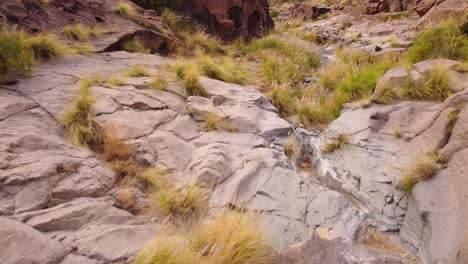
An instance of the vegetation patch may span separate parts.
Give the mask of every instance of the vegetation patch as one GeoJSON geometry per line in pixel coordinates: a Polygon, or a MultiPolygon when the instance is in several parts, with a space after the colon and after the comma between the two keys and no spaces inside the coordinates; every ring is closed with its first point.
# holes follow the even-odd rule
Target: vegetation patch
{"type": "Polygon", "coordinates": [[[2,80],[4,74],[8,72],[29,73],[31,68],[35,63],[34,52],[27,40],[27,36],[23,31],[19,31],[14,28],[12,28],[5,26],[0,26],[0,80],[2,80]]]}
{"type": "Polygon", "coordinates": [[[131,69],[126,72],[125,71],[125,76],[128,77],[147,77],[151,76],[151,75],[147,67],[143,65],[136,65],[131,68],[131,69]]]}
{"type": "Polygon", "coordinates": [[[208,263],[219,264],[224,263],[235,264],[254,263],[263,264],[270,263],[273,257],[271,248],[263,236],[263,229],[258,225],[253,217],[245,214],[234,212],[228,212],[222,215],[202,221],[196,224],[180,237],[170,239],[169,236],[164,236],[150,243],[138,254],[136,264],[166,263],[183,264],[187,263],[202,264],[208,263]]]}
{"type": "Polygon", "coordinates": [[[428,180],[435,176],[443,167],[438,160],[438,156],[434,153],[429,153],[415,160],[410,164],[402,170],[402,177],[399,183],[399,188],[406,192],[411,192],[412,188],[420,181],[428,180]]]}
{"type": "Polygon", "coordinates": [[[138,53],[150,53],[150,50],[145,47],[143,43],[139,38],[135,37],[120,44],[119,49],[124,51],[138,53]]]}
{"type": "Polygon", "coordinates": [[[78,95],[75,96],[70,106],[62,115],[60,119],[66,130],[66,136],[75,144],[85,146],[97,152],[101,151],[104,141],[103,133],[101,129],[92,119],[91,109],[95,101],[93,97],[89,92],[89,88],[97,83],[96,81],[98,78],[89,79],[80,81],[80,87],[78,95]]]}
{"type": "Polygon", "coordinates": [[[162,189],[156,196],[156,201],[160,209],[167,215],[177,219],[180,218],[184,218],[193,216],[193,215],[201,212],[204,206],[204,202],[205,200],[203,191],[195,184],[191,184],[183,187],[174,187],[166,189],[162,189]]]}
{"type": "Polygon", "coordinates": [[[89,39],[94,38],[103,34],[107,33],[107,31],[98,27],[95,27],[91,28],[81,24],[77,24],[75,25],[69,25],[64,27],[62,31],[64,36],[69,40],[85,42],[91,40],[89,39]]]}
{"type": "Polygon", "coordinates": [[[126,18],[131,19],[136,15],[136,11],[134,7],[131,4],[123,2],[120,2],[114,7],[113,12],[114,12],[126,18]]]}
{"type": "Polygon", "coordinates": [[[71,51],[60,42],[54,35],[48,34],[41,34],[36,36],[35,36],[28,39],[28,43],[33,50],[35,55],[36,59],[51,59],[71,53],[71,51]]]}
{"type": "Polygon", "coordinates": [[[462,29],[454,22],[449,21],[439,26],[422,31],[416,35],[413,41],[413,46],[408,51],[407,60],[412,63],[416,63],[424,60],[438,58],[442,58],[465,61],[468,60],[468,39],[467,35],[463,33],[462,29]]]}
{"type": "Polygon", "coordinates": [[[338,138],[334,139],[333,140],[332,142],[325,144],[321,151],[324,153],[330,153],[336,151],[334,150],[343,149],[347,144],[348,146],[348,139],[347,135],[344,134],[340,134],[338,138]]]}

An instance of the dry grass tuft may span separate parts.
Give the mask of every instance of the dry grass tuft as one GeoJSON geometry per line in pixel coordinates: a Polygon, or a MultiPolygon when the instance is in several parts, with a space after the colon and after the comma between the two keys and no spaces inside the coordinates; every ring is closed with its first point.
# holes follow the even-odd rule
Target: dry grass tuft
{"type": "Polygon", "coordinates": [[[402,170],[402,177],[399,183],[398,188],[406,192],[410,192],[416,183],[420,181],[428,180],[435,176],[443,167],[438,161],[438,155],[431,153],[423,156],[415,160],[407,166],[402,170]]]}
{"type": "Polygon", "coordinates": [[[174,187],[166,189],[162,189],[155,195],[156,202],[163,213],[176,219],[182,218],[183,219],[194,215],[201,212],[203,210],[205,202],[205,194],[196,184],[192,184],[182,187],[174,187]]]}
{"type": "Polygon", "coordinates": [[[89,88],[96,83],[98,78],[93,78],[80,81],[80,87],[79,94],[75,96],[70,106],[62,115],[60,119],[66,130],[66,135],[74,144],[86,146],[93,150],[98,152],[101,151],[104,141],[103,131],[98,126],[92,119],[91,109],[95,101],[89,91],[89,88]]]}
{"type": "Polygon", "coordinates": [[[148,77],[151,75],[147,67],[143,65],[135,65],[137,66],[133,66],[130,70],[126,71],[124,75],[127,77],[148,77]]]}
{"type": "Polygon", "coordinates": [[[123,2],[119,2],[114,8],[112,11],[126,18],[131,19],[135,16],[137,12],[136,11],[134,7],[131,4],[123,2]]]}
{"type": "Polygon", "coordinates": [[[204,118],[204,126],[206,130],[211,131],[221,129],[221,118],[215,113],[209,112],[211,113],[207,113],[204,118]]]}
{"type": "Polygon", "coordinates": [[[348,139],[347,135],[343,134],[342,134],[337,138],[332,141],[332,142],[325,144],[325,145],[322,150],[323,153],[330,153],[335,151],[336,150],[344,148],[348,143],[348,139]]]}

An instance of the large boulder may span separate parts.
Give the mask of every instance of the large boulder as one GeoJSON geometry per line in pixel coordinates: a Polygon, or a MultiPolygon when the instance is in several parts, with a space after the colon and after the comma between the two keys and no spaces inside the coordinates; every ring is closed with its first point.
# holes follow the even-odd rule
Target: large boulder
{"type": "Polygon", "coordinates": [[[321,6],[313,5],[305,3],[294,3],[294,5],[290,7],[288,11],[290,14],[290,16],[294,18],[303,20],[303,21],[315,19],[322,15],[326,14],[330,12],[331,12],[331,8],[326,6],[321,6]]]}
{"type": "Polygon", "coordinates": [[[184,1],[183,10],[203,24],[207,26],[208,31],[217,35],[223,40],[228,41],[233,40],[238,37],[250,38],[255,37],[263,37],[269,30],[273,28],[273,21],[270,16],[268,0],[247,0],[243,1],[235,0],[191,0],[189,1],[184,1]]]}
{"type": "Polygon", "coordinates": [[[430,27],[435,26],[445,21],[449,18],[455,20],[466,20],[466,15],[468,11],[468,2],[464,0],[447,0],[440,3],[439,2],[435,5],[421,17],[418,22],[418,26],[423,27],[430,27]]]}

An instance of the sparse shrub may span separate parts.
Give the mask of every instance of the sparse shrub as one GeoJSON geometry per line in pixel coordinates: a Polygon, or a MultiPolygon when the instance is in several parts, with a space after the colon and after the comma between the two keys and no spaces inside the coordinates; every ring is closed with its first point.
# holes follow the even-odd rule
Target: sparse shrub
{"type": "Polygon", "coordinates": [[[284,150],[287,157],[291,158],[296,157],[299,153],[299,146],[296,138],[294,137],[290,137],[287,141],[284,146],[284,150]]]}
{"type": "Polygon", "coordinates": [[[406,192],[410,192],[415,184],[421,181],[430,179],[438,173],[442,169],[442,165],[438,163],[438,156],[433,153],[429,153],[415,160],[410,164],[406,167],[402,169],[402,178],[399,184],[400,189],[406,192]]]}
{"type": "Polygon", "coordinates": [[[174,10],[178,10],[181,6],[182,0],[134,0],[134,2],[143,7],[147,9],[155,10],[158,14],[162,14],[162,12],[166,9],[174,10]]]}
{"type": "Polygon", "coordinates": [[[179,241],[172,239],[167,236],[160,236],[153,241],[152,241],[145,246],[138,254],[136,259],[135,264],[197,264],[196,260],[196,256],[190,254],[179,241]]]}
{"type": "Polygon", "coordinates": [[[112,77],[106,82],[109,84],[113,86],[125,86],[126,84],[125,80],[121,79],[117,77],[112,77]]]}
{"type": "Polygon", "coordinates": [[[270,98],[272,102],[278,110],[282,115],[287,116],[292,114],[295,112],[296,108],[295,96],[293,90],[289,89],[288,87],[275,85],[267,93],[268,97],[270,98]]]}
{"type": "Polygon", "coordinates": [[[321,42],[321,41],[320,37],[316,31],[309,31],[311,32],[304,33],[300,35],[301,39],[308,41],[315,44],[320,44],[321,42]]]}
{"type": "Polygon", "coordinates": [[[63,45],[54,35],[48,34],[42,34],[29,38],[27,41],[30,46],[34,51],[36,59],[52,59],[64,55],[69,54],[70,50],[63,45]]]}
{"type": "Polygon", "coordinates": [[[123,2],[120,2],[114,7],[113,12],[114,12],[120,15],[129,19],[131,19],[136,15],[136,11],[134,7],[131,4],[123,2]]]}
{"type": "Polygon", "coordinates": [[[400,97],[416,99],[437,100],[444,100],[453,93],[448,86],[449,80],[445,70],[436,67],[430,70],[421,80],[415,81],[409,78],[407,80],[402,88],[400,97]]]}
{"type": "Polygon", "coordinates": [[[207,77],[231,83],[243,84],[246,82],[248,74],[244,67],[241,63],[235,63],[231,58],[227,57],[220,58],[219,60],[216,60],[211,57],[204,55],[197,55],[193,60],[195,65],[200,69],[201,74],[207,77]]]}
{"type": "Polygon", "coordinates": [[[371,95],[380,77],[389,69],[395,65],[391,62],[381,61],[374,64],[370,64],[366,66],[359,70],[349,71],[344,78],[342,82],[338,85],[337,89],[342,92],[347,94],[350,96],[350,100],[354,100],[359,99],[363,97],[371,95]]]}
{"type": "Polygon", "coordinates": [[[184,89],[188,96],[205,96],[206,93],[204,87],[199,83],[198,79],[200,75],[198,69],[194,68],[188,68],[183,75],[182,83],[184,88],[184,89]]]}
{"type": "Polygon", "coordinates": [[[146,66],[142,65],[135,65],[137,66],[133,66],[129,71],[125,72],[125,76],[130,77],[146,77],[150,76],[149,70],[148,70],[146,66]]]}
{"type": "Polygon", "coordinates": [[[138,177],[139,181],[143,183],[146,188],[151,190],[154,191],[171,188],[173,183],[172,183],[168,170],[164,168],[160,167],[153,167],[145,170],[141,173],[140,173],[138,177]]]}
{"type": "Polygon", "coordinates": [[[124,51],[138,53],[150,53],[150,50],[145,47],[143,43],[139,38],[136,37],[121,43],[119,48],[124,51]]]}
{"type": "Polygon", "coordinates": [[[123,142],[116,136],[111,133],[109,133],[104,137],[103,154],[103,155],[106,161],[111,161],[118,160],[125,161],[133,158],[134,154],[134,150],[133,146],[123,142]]]}
{"type": "Polygon", "coordinates": [[[116,202],[116,206],[119,208],[135,213],[137,210],[137,206],[136,195],[134,191],[130,189],[125,189],[118,191],[114,198],[116,202]]]}
{"type": "Polygon", "coordinates": [[[373,54],[359,50],[355,49],[345,48],[343,49],[338,49],[335,51],[335,55],[344,63],[350,64],[354,64],[360,66],[364,66],[368,64],[376,62],[376,58],[373,54]]]}
{"type": "Polygon", "coordinates": [[[394,90],[396,89],[388,85],[382,85],[377,88],[377,92],[378,96],[375,100],[376,103],[381,104],[390,104],[394,102],[399,96],[397,92],[394,90]]]}
{"type": "Polygon", "coordinates": [[[345,134],[341,134],[338,138],[334,139],[333,140],[332,142],[325,144],[322,150],[323,153],[330,153],[335,151],[336,150],[344,148],[348,143],[348,139],[346,135],[345,134]]]}
{"type": "Polygon", "coordinates": [[[111,162],[111,167],[112,169],[115,173],[118,179],[122,179],[128,176],[134,177],[140,174],[142,170],[142,168],[134,159],[131,159],[127,160],[115,160],[111,162]]]}
{"type": "Polygon", "coordinates": [[[201,189],[194,184],[190,184],[190,185],[179,188],[162,189],[157,195],[157,203],[162,212],[166,214],[176,218],[183,217],[189,217],[194,214],[199,213],[203,207],[204,201],[204,195],[201,189]]]}
{"type": "Polygon", "coordinates": [[[208,35],[200,29],[194,32],[188,33],[183,33],[182,36],[185,44],[182,48],[182,53],[191,54],[195,51],[200,51],[207,54],[222,54],[224,51],[223,47],[220,42],[220,40],[213,36],[208,35]]]}
{"type": "Polygon", "coordinates": [[[196,27],[189,18],[182,16],[179,15],[172,11],[168,9],[167,9],[162,12],[162,17],[166,23],[173,32],[177,34],[194,32],[198,29],[196,27]]]}
{"type": "Polygon", "coordinates": [[[263,59],[262,68],[261,72],[264,79],[269,85],[277,84],[290,85],[302,81],[304,78],[304,71],[297,67],[293,61],[282,55],[273,55],[271,56],[265,56],[263,59]]]}
{"type": "Polygon", "coordinates": [[[71,53],[74,53],[82,55],[87,55],[91,54],[93,49],[92,46],[84,44],[79,44],[81,45],[74,45],[72,49],[71,48],[71,53]]]}
{"type": "Polygon", "coordinates": [[[319,83],[323,89],[324,88],[327,91],[331,91],[335,90],[342,81],[349,71],[351,71],[354,69],[352,67],[346,64],[342,63],[333,63],[326,66],[322,69],[319,72],[319,83]]]}
{"type": "Polygon", "coordinates": [[[405,11],[406,12],[399,12],[391,14],[385,15],[383,18],[384,22],[403,19],[406,18],[408,18],[409,14],[409,13],[405,11]]]}
{"type": "Polygon", "coordinates": [[[101,151],[104,140],[104,137],[102,131],[92,119],[91,110],[94,103],[94,99],[90,93],[89,88],[93,84],[92,80],[84,80],[80,82],[80,87],[79,94],[75,96],[70,107],[62,115],[60,119],[66,130],[67,137],[75,144],[86,146],[96,151],[101,151]]]}
{"type": "Polygon", "coordinates": [[[413,46],[408,51],[407,60],[412,63],[416,63],[424,60],[436,58],[443,58],[457,60],[468,60],[468,37],[465,35],[457,24],[453,22],[445,22],[439,26],[422,31],[415,36],[413,46]]]}
{"type": "Polygon", "coordinates": [[[260,39],[255,39],[244,48],[244,53],[250,53],[269,50],[277,52],[282,55],[289,58],[295,62],[300,67],[308,69],[318,67],[320,63],[320,57],[314,52],[312,52],[300,47],[296,44],[291,42],[288,42],[272,36],[268,36],[260,39]]]}
{"type": "Polygon", "coordinates": [[[228,212],[223,215],[202,222],[193,228],[193,229],[188,235],[188,245],[192,252],[195,252],[198,257],[196,263],[222,263],[236,264],[251,263],[264,264],[272,262],[272,252],[270,247],[263,236],[263,230],[251,216],[235,212],[228,212]]]}
{"type": "Polygon", "coordinates": [[[204,120],[205,125],[204,126],[206,130],[210,131],[217,130],[221,128],[221,118],[215,113],[210,112],[205,115],[204,120]]]}
{"type": "Polygon", "coordinates": [[[10,28],[6,26],[0,26],[0,80],[2,80],[3,76],[7,71],[11,72],[28,73],[35,62],[34,57],[34,52],[28,43],[26,35],[23,31],[19,31],[14,28],[10,28]]]}
{"type": "Polygon", "coordinates": [[[75,24],[77,25],[73,25],[65,26],[62,31],[64,35],[67,39],[77,41],[81,41],[83,42],[88,41],[92,38],[96,37],[105,33],[106,31],[98,27],[91,28],[83,25],[81,24],[75,24]]]}
{"type": "Polygon", "coordinates": [[[155,90],[163,90],[167,87],[168,83],[166,79],[164,77],[160,76],[156,77],[155,78],[152,82],[151,81],[148,85],[148,88],[155,90]]]}

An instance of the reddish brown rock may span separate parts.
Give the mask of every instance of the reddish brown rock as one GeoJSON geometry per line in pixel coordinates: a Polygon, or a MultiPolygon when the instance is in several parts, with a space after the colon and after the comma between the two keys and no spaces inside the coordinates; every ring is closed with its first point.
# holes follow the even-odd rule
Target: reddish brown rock
{"type": "Polygon", "coordinates": [[[225,41],[231,41],[238,37],[243,37],[249,39],[255,37],[263,37],[274,25],[269,13],[269,7],[268,0],[191,0],[185,2],[183,8],[184,11],[206,26],[209,33],[215,34],[225,41]]]}
{"type": "Polygon", "coordinates": [[[91,27],[97,26],[110,31],[109,34],[105,34],[92,42],[98,51],[107,50],[122,39],[127,39],[131,37],[139,37],[152,52],[166,53],[171,41],[172,43],[172,38],[162,32],[168,32],[161,17],[158,17],[154,11],[144,10],[131,2],[122,0],[122,2],[126,2],[134,7],[136,11],[135,17],[129,19],[112,12],[118,2],[113,0],[76,0],[72,1],[64,0],[49,0],[46,4],[36,0],[9,0],[7,1],[0,1],[0,23],[4,22],[16,25],[30,33],[45,32],[49,32],[61,35],[64,26],[68,25],[81,24],[91,27]]]}
{"type": "Polygon", "coordinates": [[[290,8],[289,12],[291,16],[297,19],[300,19],[304,21],[318,18],[319,16],[330,12],[332,10],[328,7],[324,6],[318,6],[305,3],[296,3],[290,8]]]}

